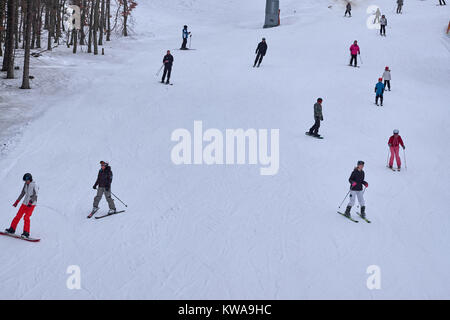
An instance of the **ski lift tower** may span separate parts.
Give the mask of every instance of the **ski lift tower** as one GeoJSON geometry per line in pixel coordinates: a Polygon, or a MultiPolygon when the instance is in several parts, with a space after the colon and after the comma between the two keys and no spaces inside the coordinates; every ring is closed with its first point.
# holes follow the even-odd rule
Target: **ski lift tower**
{"type": "Polygon", "coordinates": [[[266,0],[265,21],[264,28],[268,28],[278,26],[279,24],[279,0],[266,0]]]}

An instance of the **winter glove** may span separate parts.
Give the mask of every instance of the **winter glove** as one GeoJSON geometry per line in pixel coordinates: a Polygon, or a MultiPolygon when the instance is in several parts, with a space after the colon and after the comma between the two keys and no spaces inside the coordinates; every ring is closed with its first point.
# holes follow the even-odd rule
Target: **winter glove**
{"type": "Polygon", "coordinates": [[[402,146],[404,150],[405,150],[405,146],[402,146]]]}
{"type": "Polygon", "coordinates": [[[32,201],[30,200],[27,206],[27,207],[31,207],[32,205],[32,201]]]}
{"type": "Polygon", "coordinates": [[[324,120],[322,115],[321,120],[322,122],[324,120]]]}
{"type": "Polygon", "coordinates": [[[367,188],[368,187],[368,183],[367,182],[363,182],[363,185],[367,188]]]}
{"type": "Polygon", "coordinates": [[[105,191],[110,191],[110,186],[106,186],[108,187],[105,187],[105,191]]]}
{"type": "Polygon", "coordinates": [[[13,203],[13,207],[17,207],[17,206],[19,202],[19,200],[16,200],[14,204],[13,203]]]}
{"type": "Polygon", "coordinates": [[[97,185],[95,185],[94,184],[93,189],[97,189],[97,185]]]}
{"type": "Polygon", "coordinates": [[[388,144],[389,147],[392,147],[392,144],[388,144]]]}
{"type": "Polygon", "coordinates": [[[358,184],[356,182],[352,182],[351,185],[353,187],[354,187],[358,184]]]}

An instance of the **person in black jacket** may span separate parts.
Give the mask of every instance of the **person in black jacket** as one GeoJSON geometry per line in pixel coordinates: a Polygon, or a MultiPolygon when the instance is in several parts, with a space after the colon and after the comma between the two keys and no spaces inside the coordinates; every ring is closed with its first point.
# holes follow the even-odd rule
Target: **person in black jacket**
{"type": "Polygon", "coordinates": [[[365,219],[365,206],[363,184],[367,189],[368,183],[364,180],[365,174],[363,170],[364,166],[364,161],[358,161],[357,165],[351,174],[349,181],[351,185],[350,188],[350,201],[346,209],[345,214],[348,217],[350,217],[350,211],[355,202],[356,196],[361,207],[361,217],[365,219]]]}
{"type": "Polygon", "coordinates": [[[164,80],[167,74],[167,79],[166,84],[169,84],[169,82],[171,74],[172,66],[174,59],[170,52],[170,50],[167,50],[167,54],[163,57],[164,70],[162,78],[161,83],[164,83],[164,80]]]}
{"type": "Polygon", "coordinates": [[[254,68],[257,64],[257,67],[259,67],[266,53],[267,49],[267,44],[265,38],[262,38],[262,40],[258,45],[255,54],[257,55],[253,66],[254,68]]]}
{"type": "Polygon", "coordinates": [[[99,170],[97,179],[92,189],[97,189],[97,194],[94,199],[93,208],[93,212],[95,212],[99,209],[98,206],[101,199],[104,193],[110,209],[108,213],[116,213],[116,208],[114,202],[111,196],[111,187],[113,175],[111,168],[108,163],[104,161],[100,161],[101,169],[99,170]],[[97,188],[98,185],[98,190],[97,188]]]}

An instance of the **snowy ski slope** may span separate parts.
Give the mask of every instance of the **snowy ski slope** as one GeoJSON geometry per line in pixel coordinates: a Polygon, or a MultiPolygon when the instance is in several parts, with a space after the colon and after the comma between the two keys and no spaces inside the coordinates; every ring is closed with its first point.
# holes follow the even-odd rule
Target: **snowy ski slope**
{"type": "MultiPolygon", "coordinates": [[[[117,299],[138,298],[161,299],[341,299],[450,298],[450,219],[448,207],[450,112],[450,38],[445,35],[450,7],[435,7],[435,1],[406,1],[402,15],[395,15],[394,1],[355,1],[352,19],[343,18],[344,6],[337,1],[281,0],[282,27],[262,30],[265,1],[141,0],[135,13],[134,36],[112,44],[105,57],[58,55],[59,64],[75,65],[66,89],[35,98],[36,103],[48,105],[47,111],[27,126],[16,146],[0,159],[0,225],[6,229],[17,210],[11,206],[20,191],[22,174],[30,171],[40,187],[39,201],[31,220],[31,235],[42,239],[38,245],[4,237],[0,238],[0,299],[117,299]],[[192,131],[194,120],[202,120],[204,128],[280,129],[280,167],[277,175],[261,176],[257,165],[197,165],[175,166],[170,159],[172,131],[180,127],[192,131]],[[100,220],[85,219],[91,208],[99,160],[109,160],[114,174],[112,191],[128,204],[127,212],[100,220]],[[372,223],[352,223],[335,213],[348,189],[348,178],[357,160],[365,160],[367,213],[372,223]],[[386,169],[387,140],[396,127],[405,141],[408,171],[394,172],[386,169]],[[387,38],[366,27],[368,5],[377,4],[388,17],[387,38]],[[392,91],[385,93],[384,108],[375,107],[373,87],[387,65],[392,69],[392,91]],[[172,74],[173,87],[161,85],[155,76],[166,50],[171,49],[175,59],[172,74]],[[313,105],[318,96],[323,98],[322,141],[306,137],[304,133],[313,123],[313,105]],[[363,63],[358,69],[348,67],[348,48],[356,38],[360,44],[363,63]],[[260,69],[252,69],[255,47],[263,36],[267,37],[268,51],[260,69]],[[381,270],[381,290],[368,290],[366,268],[376,264],[381,270]],[[69,265],[80,266],[82,290],[69,290],[66,286],[69,265]],[[189,24],[194,51],[179,52],[182,25],[189,24]]],[[[100,214],[108,209],[104,198],[100,214]]]]}

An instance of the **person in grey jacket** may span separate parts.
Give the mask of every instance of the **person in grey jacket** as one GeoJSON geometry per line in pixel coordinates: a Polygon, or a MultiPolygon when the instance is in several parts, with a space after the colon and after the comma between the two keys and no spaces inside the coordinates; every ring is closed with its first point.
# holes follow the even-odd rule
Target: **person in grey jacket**
{"type": "Polygon", "coordinates": [[[10,228],[5,230],[7,233],[14,234],[17,226],[23,216],[24,218],[24,227],[22,237],[28,238],[30,233],[30,218],[35,208],[37,202],[37,198],[38,188],[32,177],[31,173],[26,173],[23,177],[24,185],[20,194],[18,198],[13,205],[15,208],[23,197],[23,202],[19,209],[19,210],[12,222],[10,228]]]}
{"type": "Polygon", "coordinates": [[[103,195],[104,194],[107,201],[110,209],[108,213],[111,214],[116,212],[116,208],[113,200],[111,196],[111,187],[113,175],[111,168],[108,163],[104,161],[100,161],[101,169],[99,170],[97,179],[92,189],[97,189],[97,194],[94,199],[92,212],[96,212],[99,208],[98,207],[100,201],[103,195]],[[98,190],[97,188],[98,185],[98,190]]]}
{"type": "Polygon", "coordinates": [[[352,16],[351,13],[352,8],[351,6],[351,2],[349,1],[347,1],[346,10],[344,16],[345,17],[346,17],[348,12],[350,18],[352,16]]]}
{"type": "Polygon", "coordinates": [[[397,0],[397,8],[396,12],[397,14],[401,14],[402,12],[403,0],[397,0]]]}
{"type": "Polygon", "coordinates": [[[386,32],[387,20],[385,16],[386,15],[382,15],[381,19],[380,20],[380,35],[385,36],[386,36],[386,32]]]}
{"type": "Polygon", "coordinates": [[[384,85],[385,89],[387,87],[389,92],[390,91],[391,86],[390,84],[391,78],[391,71],[387,65],[383,74],[384,85]]]}
{"type": "Polygon", "coordinates": [[[320,137],[320,135],[318,133],[320,126],[320,121],[323,121],[322,106],[322,98],[318,98],[316,103],[314,105],[314,117],[315,121],[314,125],[310,128],[308,134],[316,137],[320,137]]]}

